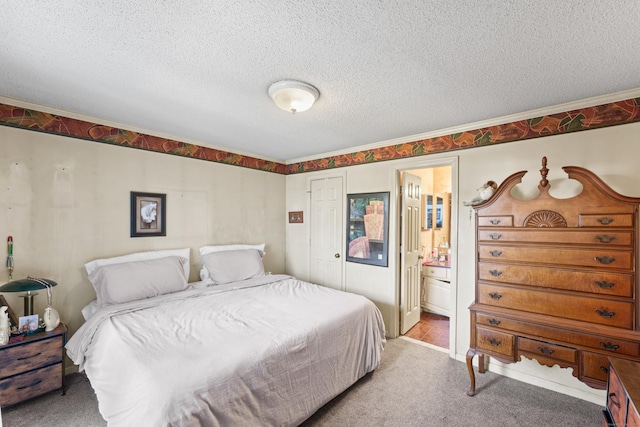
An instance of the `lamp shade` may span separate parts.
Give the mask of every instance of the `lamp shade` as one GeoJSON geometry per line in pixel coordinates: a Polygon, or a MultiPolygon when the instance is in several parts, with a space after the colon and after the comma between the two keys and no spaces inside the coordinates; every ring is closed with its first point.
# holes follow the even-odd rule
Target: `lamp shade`
{"type": "Polygon", "coordinates": [[[49,306],[51,302],[51,288],[57,285],[57,283],[49,279],[35,278],[29,277],[27,278],[13,281],[0,286],[0,292],[24,292],[26,293],[20,296],[24,298],[24,314],[25,316],[33,314],[33,296],[38,294],[31,292],[43,289],[47,289],[49,306]]]}
{"type": "Polygon", "coordinates": [[[286,111],[294,113],[308,110],[313,105],[320,95],[319,91],[313,86],[303,82],[292,80],[284,80],[272,84],[268,89],[268,93],[278,107],[286,111]]]}
{"type": "Polygon", "coordinates": [[[0,286],[0,292],[25,292],[39,290],[47,288],[47,285],[52,287],[57,285],[57,283],[51,280],[47,279],[41,279],[27,278],[13,281],[0,286]]]}

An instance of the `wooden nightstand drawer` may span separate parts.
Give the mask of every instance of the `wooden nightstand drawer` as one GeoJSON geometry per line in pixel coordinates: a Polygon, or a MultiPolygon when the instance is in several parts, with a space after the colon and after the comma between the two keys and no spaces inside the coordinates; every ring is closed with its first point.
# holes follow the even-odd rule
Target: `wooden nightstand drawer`
{"type": "Polygon", "coordinates": [[[506,356],[513,359],[514,353],[514,344],[515,338],[513,335],[497,331],[476,327],[477,341],[477,347],[484,350],[489,354],[493,353],[496,354],[506,356]]]}
{"type": "Polygon", "coordinates": [[[551,343],[519,337],[518,340],[518,348],[519,352],[531,353],[537,355],[548,358],[575,364],[577,357],[577,353],[576,349],[557,345],[551,343]]]}
{"type": "Polygon", "coordinates": [[[22,373],[27,371],[62,361],[63,336],[59,335],[48,339],[32,342],[27,345],[23,345],[12,347],[0,352],[0,378],[4,378],[22,373]]]}
{"type": "Polygon", "coordinates": [[[3,406],[18,403],[28,398],[62,388],[62,362],[57,364],[5,379],[0,382],[0,401],[3,406]]]}

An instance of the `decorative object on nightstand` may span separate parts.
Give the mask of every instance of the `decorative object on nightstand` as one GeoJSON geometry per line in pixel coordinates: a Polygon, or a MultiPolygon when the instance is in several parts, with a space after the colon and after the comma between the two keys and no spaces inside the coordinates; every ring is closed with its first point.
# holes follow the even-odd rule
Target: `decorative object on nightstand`
{"type": "Polygon", "coordinates": [[[52,287],[57,285],[57,283],[49,279],[45,279],[28,277],[27,278],[13,281],[0,286],[0,292],[25,292],[25,294],[19,296],[24,298],[24,316],[33,315],[33,297],[39,293],[33,291],[45,289],[50,293],[52,287]]]}
{"type": "Polygon", "coordinates": [[[0,346],[6,345],[8,343],[11,332],[8,314],[7,312],[8,308],[7,306],[2,306],[0,309],[0,346]]]}

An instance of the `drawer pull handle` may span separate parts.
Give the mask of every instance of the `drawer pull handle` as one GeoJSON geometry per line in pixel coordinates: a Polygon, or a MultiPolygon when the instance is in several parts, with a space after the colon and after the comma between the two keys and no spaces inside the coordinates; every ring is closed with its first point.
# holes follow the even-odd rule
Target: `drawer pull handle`
{"type": "Polygon", "coordinates": [[[493,338],[489,338],[488,341],[491,345],[495,346],[499,346],[501,343],[501,341],[493,338]]]}
{"type": "Polygon", "coordinates": [[[27,386],[22,386],[17,388],[17,390],[20,390],[29,388],[37,385],[43,381],[41,380],[37,380],[37,381],[27,386]]]}
{"type": "Polygon", "coordinates": [[[603,342],[598,343],[605,349],[611,351],[616,351],[620,346],[616,344],[613,344],[610,342],[605,343],[603,342]]]}
{"type": "Polygon", "coordinates": [[[42,353],[40,352],[37,353],[29,356],[24,357],[20,357],[15,360],[21,361],[22,360],[26,360],[35,357],[39,356],[42,353]]]}
{"type": "Polygon", "coordinates": [[[613,405],[617,406],[619,408],[621,407],[620,403],[616,401],[617,400],[613,398],[616,397],[616,393],[610,393],[609,395],[609,399],[613,405]]]}
{"type": "Polygon", "coordinates": [[[616,283],[604,281],[595,281],[595,284],[604,289],[609,289],[616,285],[614,284],[616,283]]]}
{"type": "Polygon", "coordinates": [[[496,319],[488,319],[488,323],[494,326],[497,326],[501,324],[501,321],[500,321],[496,319]]]}
{"type": "Polygon", "coordinates": [[[490,222],[493,225],[497,225],[502,221],[499,219],[491,219],[490,222]]]}
{"type": "Polygon", "coordinates": [[[597,257],[597,256],[593,259],[602,264],[610,264],[616,260],[614,259],[616,258],[607,256],[601,257],[597,257]]]}
{"type": "Polygon", "coordinates": [[[598,222],[603,225],[608,225],[614,222],[614,218],[610,218],[604,217],[605,218],[601,218],[597,219],[598,222]]]}
{"type": "Polygon", "coordinates": [[[499,240],[501,238],[501,234],[495,233],[493,233],[488,236],[491,237],[491,239],[495,240],[499,240]]]}
{"type": "Polygon", "coordinates": [[[597,309],[596,308],[595,312],[604,318],[611,318],[616,314],[615,312],[611,312],[606,309],[601,310],[597,309]]]}
{"type": "Polygon", "coordinates": [[[601,235],[601,236],[599,235],[595,238],[598,240],[602,243],[610,243],[614,241],[615,240],[615,236],[601,235]]]}
{"type": "Polygon", "coordinates": [[[602,365],[598,368],[600,368],[600,370],[606,374],[608,374],[609,370],[608,367],[602,365]]]}
{"type": "Polygon", "coordinates": [[[494,257],[498,257],[502,255],[504,253],[501,251],[495,250],[491,250],[493,251],[490,251],[490,254],[494,257]]]}
{"type": "Polygon", "coordinates": [[[501,275],[502,273],[502,271],[494,270],[490,270],[489,272],[492,276],[497,277],[501,275]]]}
{"type": "Polygon", "coordinates": [[[554,350],[546,347],[538,347],[538,349],[542,354],[546,355],[550,355],[554,353],[554,350]]]}
{"type": "Polygon", "coordinates": [[[494,292],[492,292],[488,294],[491,298],[495,300],[498,300],[503,297],[502,296],[501,294],[494,292]]]}

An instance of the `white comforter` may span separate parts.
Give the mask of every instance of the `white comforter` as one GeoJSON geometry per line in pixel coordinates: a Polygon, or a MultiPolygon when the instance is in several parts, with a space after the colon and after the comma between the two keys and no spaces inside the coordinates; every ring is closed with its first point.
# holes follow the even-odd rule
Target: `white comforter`
{"type": "Polygon", "coordinates": [[[98,310],[73,336],[66,346],[68,356],[86,372],[98,397],[100,412],[111,426],[281,426],[298,425],[326,403],[366,374],[378,367],[385,342],[383,321],[379,310],[366,298],[297,280],[288,276],[274,275],[232,284],[186,291],[98,310]]]}

